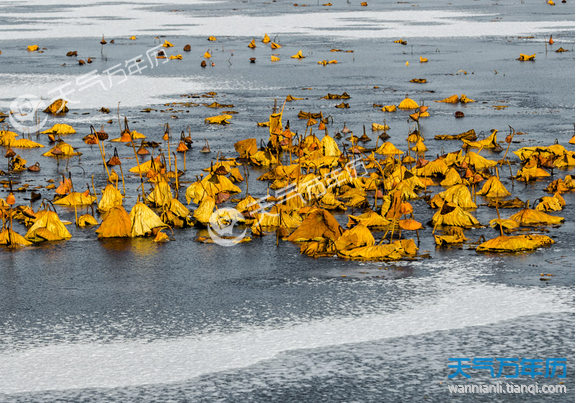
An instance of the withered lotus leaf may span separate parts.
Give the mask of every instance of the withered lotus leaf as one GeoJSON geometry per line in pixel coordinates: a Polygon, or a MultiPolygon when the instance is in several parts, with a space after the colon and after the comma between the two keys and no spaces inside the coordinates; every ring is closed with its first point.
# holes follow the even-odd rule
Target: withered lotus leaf
{"type": "Polygon", "coordinates": [[[118,237],[122,238],[127,237],[131,237],[131,221],[129,215],[121,205],[117,205],[112,207],[105,213],[103,221],[99,228],[96,231],[98,238],[114,238],[118,237]]]}
{"type": "Polygon", "coordinates": [[[28,246],[32,245],[32,242],[28,241],[21,235],[9,228],[5,228],[0,234],[0,245],[17,246],[28,246]]]}
{"type": "Polygon", "coordinates": [[[55,212],[46,210],[36,213],[36,220],[33,225],[28,231],[25,236],[26,239],[33,242],[42,242],[46,240],[62,240],[71,238],[72,236],[55,212]]]}
{"type": "Polygon", "coordinates": [[[133,207],[129,215],[131,223],[131,236],[134,237],[150,235],[154,228],[164,228],[169,226],[162,222],[160,218],[147,206],[143,202],[138,202],[133,207]]]}
{"type": "Polygon", "coordinates": [[[335,241],[341,236],[344,231],[336,219],[325,209],[313,209],[308,215],[302,222],[302,223],[287,239],[290,241],[298,242],[314,240],[318,240],[322,238],[331,239],[335,241]]]}
{"type": "Polygon", "coordinates": [[[530,234],[532,235],[501,236],[489,240],[479,245],[476,249],[477,252],[516,252],[528,250],[533,250],[543,246],[549,245],[555,243],[552,239],[544,235],[530,234]]]}

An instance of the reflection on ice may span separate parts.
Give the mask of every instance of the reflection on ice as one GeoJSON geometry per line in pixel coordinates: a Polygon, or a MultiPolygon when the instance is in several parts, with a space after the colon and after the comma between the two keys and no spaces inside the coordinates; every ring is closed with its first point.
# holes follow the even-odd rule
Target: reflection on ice
{"type": "Polygon", "coordinates": [[[171,340],[167,339],[148,343],[136,341],[101,344],[92,342],[50,346],[0,354],[0,393],[14,393],[58,389],[101,387],[108,388],[135,385],[181,382],[204,374],[247,366],[273,357],[282,352],[297,349],[308,349],[393,338],[451,329],[459,329],[471,326],[480,326],[530,315],[570,312],[572,307],[559,301],[570,301],[571,290],[562,288],[530,289],[476,282],[472,276],[477,274],[478,264],[468,265],[459,260],[456,266],[430,278],[409,280],[419,282],[419,287],[436,291],[423,300],[394,312],[382,313],[378,309],[346,318],[329,318],[297,323],[282,327],[248,328],[237,332],[193,336],[171,340]]]}
{"type": "MultiPolygon", "coordinates": [[[[17,11],[0,12],[0,17],[15,23],[3,27],[3,39],[8,40],[44,37],[55,38],[73,38],[78,36],[79,29],[83,37],[100,37],[104,33],[110,37],[127,37],[133,35],[150,35],[156,32],[171,35],[205,36],[209,33],[216,36],[247,37],[261,37],[265,31],[280,34],[324,35],[329,37],[358,38],[463,37],[524,35],[561,29],[574,30],[574,21],[481,21],[475,20],[492,14],[433,10],[379,11],[316,12],[276,14],[272,19],[269,14],[256,15],[244,14],[229,16],[207,17],[197,12],[181,11],[175,12],[165,9],[147,7],[148,1],[141,1],[136,4],[125,2],[112,6],[102,3],[73,7],[70,1],[71,7],[43,10],[34,9],[34,18],[30,11],[38,2],[33,0],[18,3],[26,3],[17,11]],[[53,24],[55,18],[65,22],[65,24],[53,24]]],[[[169,7],[188,6],[190,2],[174,1],[169,7]]],[[[272,14],[278,8],[269,8],[272,14]]]]}

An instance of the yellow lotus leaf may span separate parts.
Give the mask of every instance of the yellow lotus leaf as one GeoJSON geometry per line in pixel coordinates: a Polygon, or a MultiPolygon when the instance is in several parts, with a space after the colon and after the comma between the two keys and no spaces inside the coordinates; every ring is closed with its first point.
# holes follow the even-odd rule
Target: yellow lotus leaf
{"type": "Polygon", "coordinates": [[[539,155],[546,152],[547,151],[546,147],[539,147],[535,146],[533,147],[525,147],[519,149],[519,150],[512,152],[515,154],[519,157],[521,161],[524,161],[530,159],[534,154],[538,154],[539,155]]]}
{"type": "Polygon", "coordinates": [[[60,135],[75,134],[76,132],[72,126],[65,124],[56,124],[51,128],[41,132],[43,134],[62,134],[60,135]]]}
{"type": "Polygon", "coordinates": [[[272,42],[271,43],[271,49],[278,49],[282,47],[282,46],[276,43],[272,42]]]}
{"type": "Polygon", "coordinates": [[[339,148],[337,143],[336,142],[332,137],[327,134],[322,138],[322,139],[320,143],[320,148],[324,156],[335,157],[339,157],[342,153],[339,148]]]}
{"type": "Polygon", "coordinates": [[[305,55],[304,57],[301,50],[299,50],[296,55],[291,56],[291,58],[300,59],[305,58],[305,55]]]}
{"type": "Polygon", "coordinates": [[[390,225],[390,221],[389,221],[382,216],[376,212],[370,209],[365,212],[359,216],[348,215],[349,221],[348,219],[347,227],[351,227],[358,224],[361,224],[367,227],[386,227],[390,225]]]}
{"type": "Polygon", "coordinates": [[[318,203],[319,207],[322,208],[329,210],[333,210],[337,209],[346,210],[346,208],[342,202],[337,199],[336,198],[332,192],[326,192],[326,194],[322,197],[318,203]]]}
{"type": "Polygon", "coordinates": [[[263,43],[269,43],[270,41],[270,39],[268,35],[266,34],[265,34],[263,39],[262,40],[263,43]]]}
{"type": "Polygon", "coordinates": [[[506,197],[512,195],[504,186],[496,176],[491,176],[486,182],[480,191],[475,194],[479,195],[483,195],[487,197],[506,197]]]}
{"type": "Polygon", "coordinates": [[[280,113],[272,113],[269,118],[270,124],[269,128],[269,132],[271,135],[274,134],[280,134],[282,131],[282,118],[283,112],[278,112],[280,113]]]}
{"type": "Polygon", "coordinates": [[[333,242],[329,240],[324,240],[322,241],[316,241],[304,242],[301,244],[300,253],[309,256],[316,258],[319,257],[329,257],[335,255],[337,252],[333,242]]]}
{"type": "Polygon", "coordinates": [[[464,142],[463,148],[468,147],[477,148],[490,149],[494,148],[498,146],[497,138],[496,134],[499,130],[493,130],[490,136],[484,140],[476,141],[470,141],[462,138],[463,144],[464,142]]]}
{"type": "Polygon", "coordinates": [[[161,228],[168,227],[151,209],[142,202],[138,202],[133,207],[129,215],[131,223],[131,237],[145,236],[151,233],[154,228],[161,228]]]}
{"type": "Polygon", "coordinates": [[[242,213],[247,212],[251,212],[256,211],[261,209],[261,207],[257,200],[252,197],[251,195],[248,195],[240,201],[236,206],[235,209],[242,213]]]}
{"type": "Polygon", "coordinates": [[[176,54],[178,55],[173,55],[169,56],[169,59],[172,60],[182,60],[182,58],[183,58],[181,54],[176,54]]]}
{"type": "Polygon", "coordinates": [[[489,160],[472,151],[470,151],[464,156],[463,161],[465,162],[470,166],[474,168],[475,171],[480,171],[484,169],[493,167],[497,165],[497,161],[489,160]]]}
{"type": "Polygon", "coordinates": [[[49,157],[65,157],[79,155],[83,154],[79,152],[78,152],[70,145],[62,141],[58,143],[52,148],[52,149],[41,155],[49,157]],[[52,152],[56,150],[60,150],[61,154],[55,154],[52,152]]]}
{"type": "Polygon", "coordinates": [[[397,240],[393,242],[394,243],[392,244],[398,248],[397,250],[400,254],[404,255],[408,255],[412,256],[417,254],[418,249],[413,239],[400,239],[402,240],[397,240]]]}
{"type": "Polygon", "coordinates": [[[347,200],[344,204],[344,205],[348,207],[359,208],[363,207],[368,204],[367,203],[367,198],[364,196],[359,195],[355,195],[347,200]]]}
{"type": "Polygon", "coordinates": [[[107,185],[103,192],[102,197],[98,204],[98,211],[102,213],[107,211],[114,207],[122,205],[122,201],[123,197],[119,190],[112,185],[107,185]]]}
{"type": "Polygon", "coordinates": [[[280,58],[274,55],[271,55],[271,62],[276,62],[281,60],[280,58]]]}
{"type": "Polygon", "coordinates": [[[163,242],[167,242],[170,240],[167,234],[166,234],[160,230],[159,230],[156,235],[154,239],[154,242],[158,243],[163,242]]]}
{"type": "Polygon", "coordinates": [[[131,229],[132,225],[129,215],[121,205],[117,205],[110,208],[104,215],[102,224],[100,226],[96,231],[98,238],[114,238],[118,237],[122,238],[127,237],[131,237],[131,229]]]}
{"type": "Polygon", "coordinates": [[[36,214],[37,218],[32,227],[28,231],[25,236],[26,239],[33,242],[41,242],[50,237],[50,240],[62,240],[71,238],[72,236],[58,216],[55,212],[46,210],[36,214]],[[45,229],[48,231],[40,231],[40,235],[36,233],[41,229],[45,229]],[[48,232],[51,234],[46,234],[43,232],[48,232]]]}
{"type": "MultiPolygon", "coordinates": [[[[388,130],[391,128],[387,125],[381,125],[376,123],[372,123],[372,131],[381,131],[388,130]]],[[[393,106],[395,107],[394,104],[393,106]]]]}
{"type": "Polygon", "coordinates": [[[465,211],[460,207],[454,203],[449,202],[444,204],[443,208],[435,213],[432,219],[433,225],[447,225],[456,226],[468,228],[480,225],[476,218],[469,213],[465,211]]]}
{"type": "Polygon", "coordinates": [[[415,168],[414,172],[421,177],[442,176],[448,173],[449,169],[450,169],[446,163],[445,159],[439,158],[429,162],[424,166],[420,168],[415,168]]]}
{"type": "Polygon", "coordinates": [[[139,171],[143,173],[144,174],[151,170],[153,170],[157,172],[160,172],[161,161],[160,157],[156,157],[155,159],[151,159],[134,167],[129,170],[129,172],[134,173],[139,173],[139,171]]]}
{"type": "Polygon", "coordinates": [[[232,168],[230,172],[230,178],[232,181],[233,182],[242,182],[244,179],[239,169],[237,168],[232,168]]]}
{"type": "Polygon", "coordinates": [[[229,121],[234,116],[226,114],[222,114],[224,115],[220,115],[206,118],[204,123],[213,124],[219,124],[224,125],[232,123],[229,121]]]}
{"type": "Polygon", "coordinates": [[[500,236],[489,240],[479,245],[476,249],[477,252],[516,252],[528,250],[533,250],[543,246],[549,245],[555,243],[552,239],[543,235],[532,234],[530,235],[500,236]]]}
{"type": "Polygon", "coordinates": [[[132,36],[128,39],[132,40],[136,40],[137,39],[136,36],[132,35],[134,36],[132,36]]]}
{"type": "Polygon", "coordinates": [[[12,158],[10,162],[12,166],[12,170],[15,171],[21,171],[25,169],[27,160],[24,159],[18,155],[16,155],[16,156],[12,158]]]}
{"type": "Polygon", "coordinates": [[[576,138],[575,140],[576,136],[574,134],[573,137],[569,140],[569,144],[573,144],[572,145],[576,144],[576,138]]]}
{"type": "Polygon", "coordinates": [[[254,165],[259,166],[265,166],[274,165],[278,163],[276,156],[274,156],[271,152],[267,150],[263,151],[262,150],[257,152],[254,155],[250,156],[250,160],[254,165]]]}
{"type": "Polygon", "coordinates": [[[418,141],[422,141],[424,140],[422,136],[418,133],[416,132],[411,132],[407,138],[407,141],[411,143],[417,143],[418,141]]]}
{"type": "Polygon", "coordinates": [[[130,132],[126,129],[125,132],[124,130],[119,138],[112,139],[109,141],[116,142],[123,142],[127,143],[133,141],[133,139],[145,139],[146,137],[145,135],[134,130],[130,132]]]}
{"type": "Polygon", "coordinates": [[[218,192],[215,184],[211,182],[208,182],[205,177],[202,181],[194,182],[187,188],[185,196],[188,204],[193,201],[195,204],[199,204],[205,197],[210,197],[214,198],[218,192]]]}
{"type": "Polygon", "coordinates": [[[566,168],[571,167],[576,165],[575,156],[575,155],[574,151],[572,151],[567,153],[562,156],[557,157],[554,161],[554,167],[557,168],[566,168]]]}
{"type": "Polygon", "coordinates": [[[206,51],[203,56],[203,57],[209,59],[207,58],[211,58],[211,55],[209,51],[206,51]]]}
{"type": "Polygon", "coordinates": [[[448,153],[441,157],[443,159],[447,166],[458,165],[463,159],[463,150],[459,150],[454,152],[448,153]]]}
{"type": "Polygon", "coordinates": [[[440,184],[447,187],[462,183],[462,178],[461,178],[459,173],[454,168],[450,168],[444,179],[440,184]]]}
{"type": "Polygon", "coordinates": [[[384,106],[382,109],[383,112],[395,112],[397,109],[396,105],[386,105],[388,106],[384,106]]]}
{"type": "Polygon", "coordinates": [[[31,51],[36,51],[40,48],[39,47],[38,45],[31,45],[27,46],[27,51],[33,52],[31,51]]]}
{"type": "Polygon", "coordinates": [[[9,146],[13,148],[42,148],[45,146],[31,140],[25,139],[20,139],[18,140],[14,140],[9,146]]]}
{"type": "Polygon", "coordinates": [[[564,180],[562,179],[558,179],[550,183],[548,187],[545,190],[546,192],[551,193],[564,193],[569,192],[574,190],[574,181],[570,175],[567,175],[564,180]]]}
{"type": "Polygon", "coordinates": [[[511,200],[492,200],[488,203],[488,207],[490,207],[494,208],[497,206],[500,208],[520,208],[524,207],[526,203],[518,198],[517,196],[515,199],[511,200]]]}
{"type": "Polygon", "coordinates": [[[321,238],[331,239],[335,241],[341,236],[344,231],[338,222],[327,210],[321,209],[313,209],[302,222],[300,226],[286,239],[289,241],[298,242],[314,240],[318,240],[321,238]]]}
{"type": "Polygon", "coordinates": [[[212,175],[204,178],[203,181],[210,182],[214,184],[216,188],[218,193],[240,193],[241,189],[237,186],[232,183],[232,181],[225,176],[219,175],[212,175]]]}
{"type": "Polygon", "coordinates": [[[302,217],[298,213],[297,211],[286,211],[286,206],[274,205],[269,213],[260,213],[254,214],[256,220],[252,228],[253,232],[256,227],[277,228],[281,226],[288,229],[297,228],[300,226],[303,221],[302,217]]]}
{"type": "Polygon", "coordinates": [[[293,97],[293,96],[289,94],[286,98],[286,101],[289,102],[297,100],[303,100],[304,98],[293,97]]]}
{"type": "MultiPolygon", "coordinates": [[[[411,79],[410,82],[413,83],[423,84],[427,82],[427,79],[421,78],[413,78],[415,79],[411,79]]],[[[426,60],[427,62],[427,59],[426,60]]]]}
{"type": "Polygon", "coordinates": [[[169,185],[166,181],[163,180],[155,184],[153,191],[148,195],[147,200],[149,202],[154,206],[159,207],[170,204],[173,197],[172,192],[169,185]]]}
{"type": "Polygon", "coordinates": [[[397,184],[394,188],[395,191],[399,192],[404,200],[409,200],[418,198],[418,196],[414,191],[414,186],[411,182],[404,180],[397,184]]]}
{"type": "Polygon", "coordinates": [[[354,228],[344,231],[342,235],[335,243],[335,248],[339,251],[356,248],[364,246],[373,246],[375,242],[373,235],[367,227],[361,224],[357,224],[354,228]]]}
{"type": "Polygon", "coordinates": [[[399,109],[415,109],[419,108],[419,105],[413,100],[409,98],[405,98],[398,106],[399,109]]]}
{"type": "Polygon", "coordinates": [[[423,227],[421,223],[415,220],[411,219],[402,219],[404,220],[399,220],[398,223],[401,229],[406,230],[412,231],[421,229],[423,227]]]}
{"type": "Polygon", "coordinates": [[[564,221],[564,218],[555,216],[549,215],[541,211],[534,210],[529,208],[526,208],[508,218],[517,222],[522,226],[534,226],[548,224],[558,224],[564,221]]]}
{"type": "Polygon", "coordinates": [[[175,46],[168,41],[166,39],[163,45],[162,43],[162,46],[168,48],[168,47],[172,47],[175,46]]]}
{"type": "Polygon", "coordinates": [[[440,101],[436,101],[434,102],[445,103],[450,103],[454,104],[459,102],[460,99],[457,94],[455,94],[453,95],[440,101]]]}
{"type": "Polygon", "coordinates": [[[255,39],[252,39],[248,46],[248,47],[253,49],[256,48],[255,39]]]}
{"type": "Polygon", "coordinates": [[[526,166],[520,169],[519,169],[515,177],[515,178],[525,180],[529,180],[551,176],[549,172],[542,168],[535,166],[530,167],[526,166]]]}
{"type": "Polygon", "coordinates": [[[190,213],[189,209],[184,206],[178,199],[172,198],[174,199],[171,199],[168,205],[168,210],[175,214],[176,216],[181,217],[187,217],[190,213]]]}
{"type": "Polygon", "coordinates": [[[491,227],[499,229],[500,227],[504,229],[514,229],[519,227],[520,226],[518,222],[510,219],[500,219],[496,218],[489,221],[489,224],[491,227]]]}
{"type": "Polygon", "coordinates": [[[395,147],[392,143],[388,142],[384,142],[376,151],[375,149],[375,153],[383,155],[397,155],[404,154],[404,152],[395,147]]]}
{"type": "Polygon", "coordinates": [[[194,213],[193,216],[197,221],[204,225],[207,225],[216,205],[214,198],[208,196],[204,197],[198,208],[194,213]]]}
{"type": "Polygon", "coordinates": [[[434,235],[435,243],[439,246],[462,243],[468,240],[468,238],[466,238],[462,235],[448,235],[442,236],[434,235]]]}
{"type": "Polygon", "coordinates": [[[55,192],[59,195],[64,195],[69,193],[72,189],[72,183],[70,179],[68,179],[64,178],[64,180],[59,182],[59,184],[58,188],[56,188],[55,192]]]}
{"type": "Polygon", "coordinates": [[[72,192],[66,196],[53,202],[53,204],[57,205],[74,206],[86,205],[90,205],[95,202],[97,198],[89,194],[77,192],[72,192]]]}
{"type": "Polygon", "coordinates": [[[531,55],[528,55],[520,53],[520,57],[516,60],[525,61],[534,61],[535,59],[535,54],[531,55]]]}
{"type": "Polygon", "coordinates": [[[453,135],[437,135],[433,138],[439,140],[461,140],[465,139],[470,141],[474,141],[477,137],[474,129],[472,129],[465,132],[459,134],[453,135]]]}
{"type": "Polygon", "coordinates": [[[411,150],[416,152],[419,153],[423,153],[429,149],[427,148],[422,140],[423,139],[419,139],[416,144],[415,146],[411,147],[411,150]]]}
{"type": "Polygon", "coordinates": [[[257,178],[259,180],[267,180],[286,179],[290,178],[293,179],[297,178],[299,165],[297,164],[287,165],[279,165],[257,178]]]}
{"type": "Polygon", "coordinates": [[[462,94],[460,98],[460,102],[463,103],[472,103],[476,101],[469,98],[464,94],[462,94]]]}
{"type": "Polygon", "coordinates": [[[78,217],[77,225],[81,227],[91,226],[94,225],[98,225],[98,223],[94,217],[92,215],[88,214],[81,215],[83,216],[78,217]]]}
{"type": "Polygon", "coordinates": [[[209,36],[208,41],[217,41],[216,37],[212,36],[209,36]]]}
{"type": "Polygon", "coordinates": [[[553,197],[545,196],[540,199],[540,203],[536,206],[536,210],[541,211],[558,211],[562,210],[563,206],[565,206],[565,201],[559,193],[555,193],[553,197]]]}
{"type": "Polygon", "coordinates": [[[32,242],[27,241],[24,237],[11,229],[5,228],[0,234],[0,245],[17,246],[28,246],[32,245],[32,242]]]}
{"type": "Polygon", "coordinates": [[[67,113],[69,110],[67,106],[66,105],[68,101],[61,99],[57,99],[59,100],[56,100],[44,110],[45,113],[49,113],[57,115],[61,115],[67,113]]]}
{"type": "Polygon", "coordinates": [[[379,261],[389,261],[400,260],[402,257],[400,249],[397,245],[391,244],[393,245],[382,245],[366,246],[347,250],[339,251],[338,256],[342,258],[354,260],[379,261]]]}
{"type": "Polygon", "coordinates": [[[19,136],[16,132],[5,130],[0,130],[0,145],[4,145],[5,146],[10,147],[13,142],[15,141],[15,137],[19,136]]]}

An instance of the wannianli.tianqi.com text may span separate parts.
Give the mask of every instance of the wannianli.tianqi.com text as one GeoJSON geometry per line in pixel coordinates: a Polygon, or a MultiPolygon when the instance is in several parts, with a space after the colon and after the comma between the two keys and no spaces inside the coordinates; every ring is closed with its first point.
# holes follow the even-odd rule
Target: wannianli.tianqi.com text
{"type": "Polygon", "coordinates": [[[505,394],[544,394],[567,393],[566,386],[561,384],[557,385],[539,385],[538,383],[529,385],[521,385],[510,383],[499,383],[493,384],[478,384],[472,385],[468,384],[464,385],[448,385],[448,389],[451,394],[469,394],[473,393],[480,394],[494,393],[505,394]]]}

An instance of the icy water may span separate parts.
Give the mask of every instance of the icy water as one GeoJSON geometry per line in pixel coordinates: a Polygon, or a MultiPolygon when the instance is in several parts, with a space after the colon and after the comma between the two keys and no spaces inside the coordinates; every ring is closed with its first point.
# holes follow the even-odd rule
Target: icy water
{"type": "MultiPolygon", "coordinates": [[[[352,262],[333,258],[313,259],[300,255],[298,246],[268,236],[231,248],[195,243],[196,238],[207,233],[199,229],[174,230],[175,241],[158,245],[147,239],[97,241],[94,230],[70,227],[71,240],[15,250],[0,250],[0,402],[210,401],[299,402],[497,401],[574,402],[574,193],[567,193],[565,210],[552,214],[566,217],[564,224],[548,230],[556,244],[534,252],[509,255],[477,254],[472,247],[435,249],[431,226],[420,232],[420,252],[431,258],[392,263],[352,262]],[[448,385],[494,383],[485,371],[471,371],[473,378],[449,380],[448,357],[568,358],[567,395],[450,395],[448,385]],[[555,274],[550,281],[540,281],[541,273],[555,274]]],[[[574,3],[463,1],[441,4],[389,2],[369,2],[368,7],[337,0],[331,8],[312,1],[296,8],[292,2],[220,1],[129,1],[119,2],[31,1],[3,1],[0,22],[0,111],[8,112],[15,97],[30,94],[50,101],[56,88],[68,84],[70,113],[63,117],[48,117],[44,127],[67,122],[78,132],[63,138],[84,155],[55,163],[42,156],[43,150],[17,150],[31,165],[38,160],[43,170],[2,176],[32,188],[71,170],[76,187],[84,190],[93,173],[96,188],[104,188],[106,179],[98,150],[81,142],[92,124],[118,138],[117,106],[133,128],[162,144],[163,125],[169,121],[175,138],[190,125],[194,142],[178,199],[184,202],[184,190],[220,153],[235,157],[234,142],[251,137],[267,141],[269,129],[256,127],[256,121],[267,121],[276,98],[280,105],[288,94],[306,99],[286,104],[284,115],[294,131],[305,132],[305,123],[297,118],[299,110],[332,114],[331,135],[345,124],[359,136],[365,126],[374,146],[377,137],[369,127],[386,119],[393,144],[405,150],[410,125],[407,112],[384,114],[372,104],[397,104],[407,95],[430,106],[431,117],[421,121],[429,158],[461,147],[461,141],[434,141],[433,135],[460,133],[473,128],[484,135],[497,128],[502,141],[511,126],[524,134],[515,137],[511,152],[523,146],[561,144],[570,150],[574,119],[574,3]],[[166,54],[182,54],[183,58],[148,68],[137,74],[108,76],[105,70],[139,57],[149,67],[146,51],[159,44],[155,37],[174,43],[166,54]],[[222,111],[174,102],[233,104],[235,113],[230,126],[208,126],[203,120],[222,111]],[[457,92],[478,102],[457,106],[433,103],[457,92]],[[335,109],[340,100],[322,100],[323,95],[348,92],[350,109],[335,109]],[[102,83],[82,90],[83,76],[95,70],[102,83]],[[283,47],[274,51],[260,42],[265,32],[283,47]],[[215,66],[199,67],[208,48],[215,66]],[[536,62],[517,62],[520,53],[536,55],[536,62]],[[216,91],[214,99],[181,96],[216,91]],[[26,52],[26,45],[45,47],[44,53],[26,52]],[[77,59],[94,58],[94,63],[79,67],[77,59]],[[337,59],[337,65],[319,66],[317,61],[337,59]],[[199,153],[207,138],[213,153],[199,153]],[[410,84],[412,78],[427,78],[427,84],[410,84]],[[465,112],[465,119],[454,119],[456,109],[465,112]],[[100,45],[102,34],[115,44],[100,45]],[[290,59],[300,49],[306,59],[290,59]],[[393,43],[397,38],[407,40],[407,46],[393,43]],[[110,108],[111,114],[97,112],[101,107],[110,108]],[[246,48],[255,37],[257,49],[246,48]],[[560,45],[570,52],[554,53],[560,45]],[[555,45],[544,45],[551,34],[555,45]],[[272,64],[272,52],[282,59],[272,64]],[[64,56],[75,49],[79,57],[64,56]],[[355,52],[329,52],[334,48],[355,52]],[[192,52],[181,52],[190,43],[192,52]]],[[[511,180],[508,167],[499,170],[503,184],[516,196],[531,203],[542,196],[549,181],[522,183],[511,180]]],[[[249,178],[250,193],[257,198],[266,195],[266,184],[255,179],[267,170],[253,169],[249,178]]],[[[496,215],[481,195],[474,214],[484,225],[496,215]]],[[[434,213],[422,199],[413,202],[416,220],[427,224],[434,213]]],[[[126,177],[127,210],[136,202],[138,175],[126,177]]],[[[126,172],[135,164],[132,148],[117,144],[126,172]]],[[[492,228],[466,230],[470,240],[498,235],[492,228]]],[[[58,207],[60,217],[74,222],[74,210],[58,207]]],[[[554,171],[554,179],[574,173],[574,169],[554,171]]],[[[535,382],[526,376],[510,382],[529,385],[535,382]]],[[[481,155],[498,160],[503,155],[484,150],[481,155]]],[[[37,191],[51,200],[55,192],[43,188],[37,191]]],[[[30,192],[16,194],[18,203],[26,202],[30,192]]],[[[539,378],[540,384],[557,384],[561,380],[539,378]]],[[[519,210],[500,210],[505,218],[519,210]]],[[[335,217],[345,225],[346,213],[335,217]]]]}

